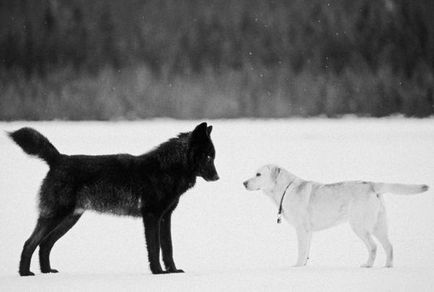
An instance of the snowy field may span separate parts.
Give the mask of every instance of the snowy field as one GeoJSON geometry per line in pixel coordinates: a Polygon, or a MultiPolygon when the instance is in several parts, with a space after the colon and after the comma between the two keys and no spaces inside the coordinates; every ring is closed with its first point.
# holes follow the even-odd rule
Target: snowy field
{"type": "MultiPolygon", "coordinates": [[[[48,168],[45,163],[26,155],[1,132],[0,141],[0,291],[248,291],[434,291],[434,119],[392,119],[294,120],[264,121],[260,120],[210,121],[214,126],[213,137],[217,152],[216,165],[221,179],[214,183],[207,183],[199,178],[195,188],[184,195],[172,218],[175,263],[187,273],[153,276],[148,268],[142,220],[86,212],[76,226],[56,244],[52,254],[52,265],[60,274],[40,275],[36,251],[33,258],[32,270],[37,276],[21,278],[17,273],[21,247],[33,229],[36,218],[36,192],[48,168]],[[291,268],[296,259],[296,239],[294,230],[286,223],[276,225],[276,207],[260,192],[246,192],[241,182],[255,173],[256,168],[268,162],[277,163],[303,178],[324,182],[359,179],[379,181],[428,184],[432,187],[428,192],[413,196],[385,195],[390,227],[390,237],[395,250],[395,269],[382,268],[385,259],[383,250],[379,248],[375,267],[371,269],[358,268],[367,258],[366,249],[347,224],[314,234],[310,261],[305,268],[291,268]]],[[[0,123],[0,130],[14,130],[24,126],[32,126],[44,133],[60,151],[67,154],[94,154],[125,153],[140,154],[182,131],[191,130],[199,122],[162,120],[139,122],[29,122],[0,123]]]]}

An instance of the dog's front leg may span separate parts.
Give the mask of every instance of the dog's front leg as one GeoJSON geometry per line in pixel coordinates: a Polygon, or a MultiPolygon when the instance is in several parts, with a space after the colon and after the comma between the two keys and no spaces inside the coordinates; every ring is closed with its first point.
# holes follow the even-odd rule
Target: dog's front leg
{"type": "Polygon", "coordinates": [[[166,272],[162,270],[159,259],[160,247],[160,217],[152,213],[148,213],[142,212],[144,224],[147,248],[148,254],[148,258],[150,266],[150,269],[153,274],[161,274],[166,272]]]}
{"type": "Polygon", "coordinates": [[[297,227],[296,230],[298,242],[298,256],[297,263],[293,266],[298,267],[304,266],[306,265],[309,254],[311,238],[312,236],[312,232],[302,227],[297,227]]]}

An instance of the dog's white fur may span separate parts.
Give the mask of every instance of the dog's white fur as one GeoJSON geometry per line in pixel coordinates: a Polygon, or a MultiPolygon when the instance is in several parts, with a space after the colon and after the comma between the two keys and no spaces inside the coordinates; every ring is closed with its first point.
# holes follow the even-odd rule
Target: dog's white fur
{"type": "Polygon", "coordinates": [[[283,216],[296,230],[298,241],[298,258],[295,266],[305,266],[309,255],[312,232],[329,228],[348,220],[355,234],[361,239],[368,249],[369,256],[367,262],[361,267],[372,267],[375,260],[377,248],[372,235],[381,243],[386,253],[386,267],[393,267],[393,248],[388,237],[388,230],[385,207],[382,193],[409,194],[421,193],[429,189],[427,185],[390,184],[359,181],[350,181],[331,184],[325,184],[304,180],[275,165],[265,165],[258,170],[255,176],[244,182],[245,187],[249,190],[261,190],[279,207],[283,194],[285,193],[282,204],[283,216]]]}

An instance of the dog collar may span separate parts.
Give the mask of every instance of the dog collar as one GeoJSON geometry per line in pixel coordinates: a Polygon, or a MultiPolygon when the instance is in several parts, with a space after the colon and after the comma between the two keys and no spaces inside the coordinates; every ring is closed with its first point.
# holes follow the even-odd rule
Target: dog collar
{"type": "Polygon", "coordinates": [[[277,223],[279,224],[281,223],[281,219],[283,211],[282,205],[283,201],[284,198],[287,191],[289,187],[292,183],[293,182],[290,182],[285,189],[282,195],[279,206],[277,217],[277,223]]]}

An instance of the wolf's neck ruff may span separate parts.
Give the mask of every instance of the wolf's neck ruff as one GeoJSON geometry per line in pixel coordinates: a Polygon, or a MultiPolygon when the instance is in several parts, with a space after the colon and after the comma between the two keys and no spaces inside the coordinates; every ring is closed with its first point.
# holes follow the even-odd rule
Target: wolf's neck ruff
{"type": "Polygon", "coordinates": [[[281,219],[283,211],[282,204],[287,191],[289,187],[293,182],[292,180],[286,187],[282,195],[279,206],[277,217],[277,223],[279,224],[281,223],[281,219]]]}

